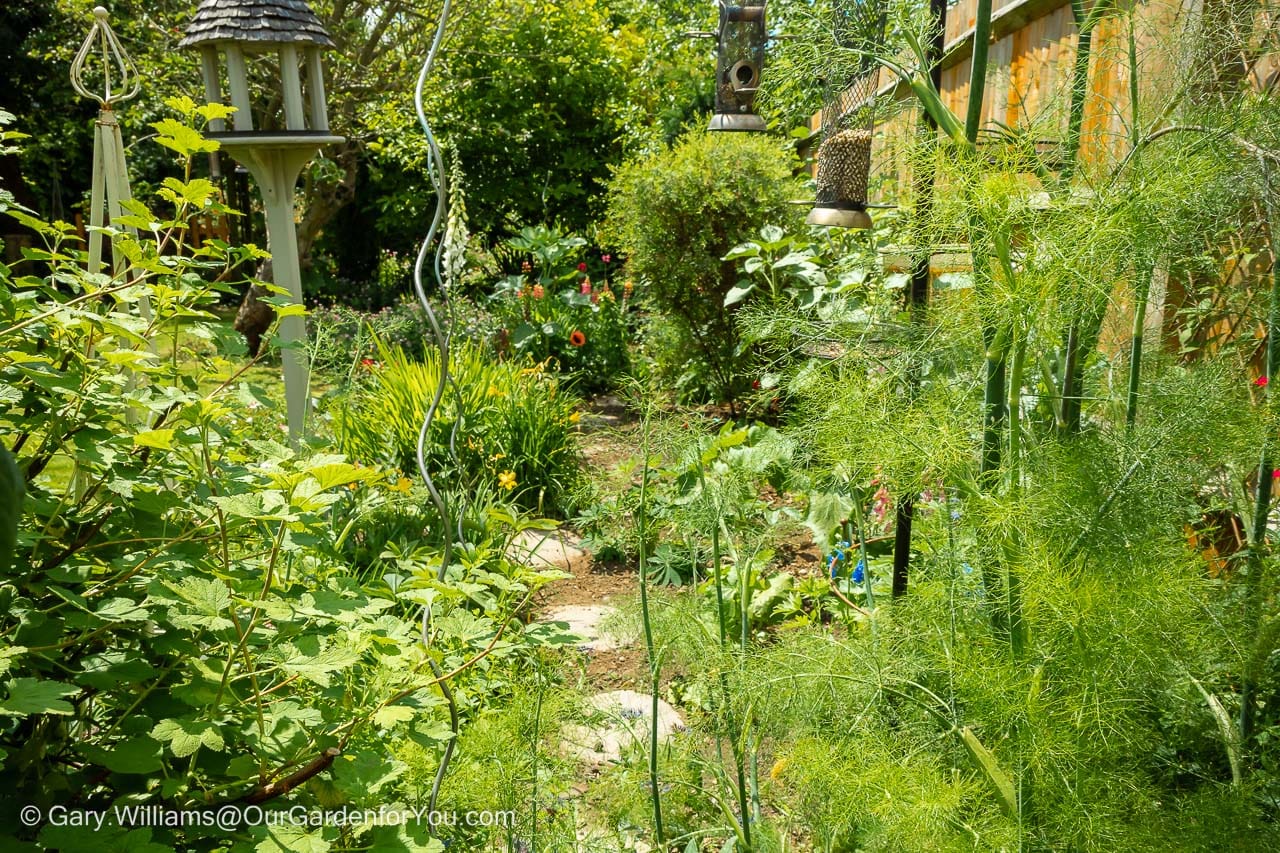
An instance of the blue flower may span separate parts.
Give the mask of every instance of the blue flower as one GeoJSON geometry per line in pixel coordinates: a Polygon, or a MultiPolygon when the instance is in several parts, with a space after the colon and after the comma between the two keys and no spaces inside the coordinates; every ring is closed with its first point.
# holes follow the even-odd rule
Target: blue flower
{"type": "Polygon", "coordinates": [[[957,509],[953,509],[950,514],[951,519],[954,521],[958,521],[961,517],[961,512],[957,509]]]}
{"type": "Polygon", "coordinates": [[[964,574],[967,575],[972,574],[973,570],[972,566],[966,562],[967,563],[962,563],[961,567],[964,574]]]}
{"type": "Polygon", "coordinates": [[[863,560],[859,560],[851,575],[851,579],[854,583],[859,584],[863,583],[865,579],[865,563],[863,560]]]}

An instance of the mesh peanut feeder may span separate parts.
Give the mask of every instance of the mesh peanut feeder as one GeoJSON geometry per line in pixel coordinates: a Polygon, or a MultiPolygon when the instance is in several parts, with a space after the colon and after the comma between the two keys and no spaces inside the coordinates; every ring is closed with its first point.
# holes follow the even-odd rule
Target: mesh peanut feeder
{"type": "Polygon", "coordinates": [[[718,41],[715,111],[708,128],[713,131],[765,131],[765,121],[754,112],[754,99],[759,87],[764,62],[767,37],[764,0],[735,4],[720,3],[719,27],[716,36],[718,41]]]}
{"type": "Polygon", "coordinates": [[[870,228],[872,224],[866,209],[868,195],[879,66],[871,54],[883,45],[886,17],[882,0],[862,0],[858,3],[844,0],[833,7],[836,45],[846,50],[855,49],[863,52],[851,73],[846,67],[830,69],[827,80],[827,93],[821,118],[823,138],[817,153],[816,202],[807,220],[809,224],[849,228],[870,228]]]}

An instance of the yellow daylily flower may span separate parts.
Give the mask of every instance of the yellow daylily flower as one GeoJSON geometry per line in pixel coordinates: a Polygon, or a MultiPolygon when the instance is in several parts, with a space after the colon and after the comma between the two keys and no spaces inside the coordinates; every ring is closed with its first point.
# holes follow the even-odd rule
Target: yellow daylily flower
{"type": "Polygon", "coordinates": [[[388,486],[389,490],[401,493],[402,494],[409,494],[413,482],[407,478],[401,477],[395,483],[388,486]]]}
{"type": "Polygon", "coordinates": [[[499,487],[509,491],[515,488],[517,484],[516,477],[513,471],[504,471],[499,474],[498,481],[499,487]]]}

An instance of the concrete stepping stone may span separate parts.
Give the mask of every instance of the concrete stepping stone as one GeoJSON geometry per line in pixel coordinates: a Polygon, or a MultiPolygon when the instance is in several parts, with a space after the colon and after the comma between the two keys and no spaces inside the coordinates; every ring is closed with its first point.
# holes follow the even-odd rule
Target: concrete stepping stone
{"type": "Polygon", "coordinates": [[[534,569],[552,568],[571,572],[577,567],[585,566],[590,558],[589,554],[578,545],[580,541],[567,531],[559,530],[525,530],[515,536],[508,549],[508,555],[511,559],[522,563],[534,569]]]}
{"type": "Polygon", "coordinates": [[[577,646],[580,650],[592,653],[615,650],[622,646],[620,639],[610,632],[606,632],[602,626],[617,613],[617,609],[606,605],[561,605],[548,610],[538,621],[553,623],[566,623],[570,631],[585,640],[577,646]]]}
{"type": "MultiPolygon", "coordinates": [[[[587,723],[565,725],[562,734],[562,748],[566,754],[590,764],[618,763],[624,753],[635,747],[646,748],[649,741],[652,704],[652,696],[629,690],[619,690],[598,694],[590,698],[585,709],[591,719],[587,723]]],[[[678,711],[665,701],[658,700],[658,739],[660,743],[669,742],[676,733],[686,730],[685,723],[678,711]]]]}

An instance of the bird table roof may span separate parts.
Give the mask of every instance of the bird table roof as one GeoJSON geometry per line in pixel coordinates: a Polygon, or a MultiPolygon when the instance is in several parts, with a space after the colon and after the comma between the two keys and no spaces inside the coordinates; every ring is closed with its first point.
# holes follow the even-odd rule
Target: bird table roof
{"type": "Polygon", "coordinates": [[[305,0],[201,0],[194,16],[179,46],[188,47],[207,43],[228,41],[266,44],[294,44],[333,47],[333,42],[319,19],[305,0]]]}

